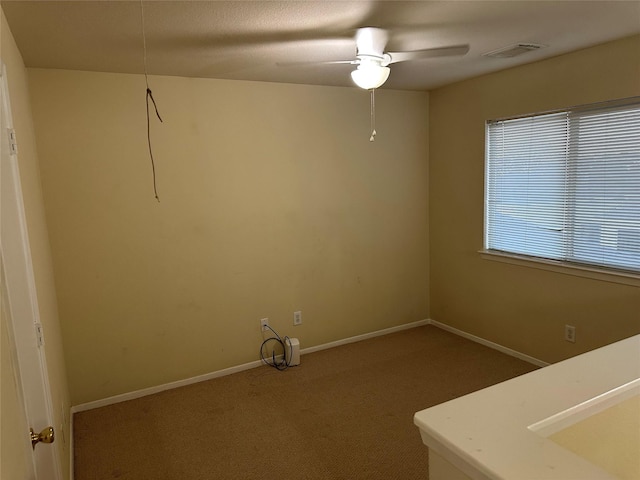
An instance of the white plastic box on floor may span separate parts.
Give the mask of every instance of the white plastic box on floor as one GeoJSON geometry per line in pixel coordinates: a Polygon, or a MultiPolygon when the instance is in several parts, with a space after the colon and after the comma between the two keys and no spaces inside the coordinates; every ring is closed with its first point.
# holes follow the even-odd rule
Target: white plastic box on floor
{"type": "Polygon", "coordinates": [[[285,342],[287,359],[289,360],[289,366],[295,366],[300,365],[300,344],[298,338],[291,338],[285,342]]]}

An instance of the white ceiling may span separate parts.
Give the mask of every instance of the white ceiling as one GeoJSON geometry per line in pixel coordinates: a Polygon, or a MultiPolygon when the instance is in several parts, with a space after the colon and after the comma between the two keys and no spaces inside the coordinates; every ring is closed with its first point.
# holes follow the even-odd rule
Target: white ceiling
{"type": "MultiPolygon", "coordinates": [[[[640,33],[640,0],[570,1],[523,1],[519,0],[425,1],[165,1],[143,0],[148,73],[155,74],[341,86],[352,86],[349,73],[353,65],[314,65],[280,66],[282,62],[347,60],[355,57],[354,33],[358,27],[375,26],[390,29],[389,51],[412,50],[462,44],[470,44],[470,52],[463,57],[439,58],[394,64],[388,81],[382,88],[425,90],[463,79],[546,58],[624,37],[640,33]],[[549,47],[509,59],[485,58],[482,54],[514,43],[540,43],[549,47]]],[[[2,7],[26,65],[32,67],[130,73],[143,73],[143,45],[140,1],[58,1],[2,0],[2,7]]]]}

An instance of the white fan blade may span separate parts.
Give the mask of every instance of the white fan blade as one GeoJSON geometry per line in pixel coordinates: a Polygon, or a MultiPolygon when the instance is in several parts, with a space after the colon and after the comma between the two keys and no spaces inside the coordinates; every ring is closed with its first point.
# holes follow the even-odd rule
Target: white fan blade
{"type": "Polygon", "coordinates": [[[348,64],[355,65],[359,64],[359,60],[339,60],[337,61],[299,61],[281,62],[277,62],[276,65],[280,67],[300,67],[317,65],[338,64],[348,64]]]}
{"type": "Polygon", "coordinates": [[[469,45],[458,45],[452,46],[412,51],[404,52],[387,52],[391,59],[389,63],[394,63],[412,60],[417,60],[450,56],[461,56],[466,54],[469,50],[469,45]]]}

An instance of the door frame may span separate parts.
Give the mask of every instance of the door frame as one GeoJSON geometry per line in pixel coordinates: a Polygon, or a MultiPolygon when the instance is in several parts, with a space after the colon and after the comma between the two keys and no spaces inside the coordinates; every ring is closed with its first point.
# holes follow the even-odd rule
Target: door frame
{"type": "MultiPolygon", "coordinates": [[[[9,317],[7,324],[9,335],[8,341],[13,351],[15,376],[18,384],[18,394],[22,395],[25,423],[37,431],[53,424],[54,419],[45,348],[44,333],[40,320],[38,300],[21,185],[15,137],[9,138],[13,128],[6,67],[0,60],[0,98],[2,114],[0,119],[2,140],[0,150],[0,253],[5,278],[9,317]]],[[[31,448],[29,432],[25,432],[25,441],[28,445],[27,456],[31,453],[30,469],[38,480],[62,480],[62,475],[57,443],[31,448]]]]}

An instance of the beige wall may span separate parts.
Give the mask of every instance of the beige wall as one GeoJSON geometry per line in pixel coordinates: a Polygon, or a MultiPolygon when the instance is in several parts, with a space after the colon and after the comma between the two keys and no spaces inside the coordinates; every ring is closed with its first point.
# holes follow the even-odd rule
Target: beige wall
{"type": "Polygon", "coordinates": [[[256,360],[262,339],[258,320],[265,316],[279,333],[299,338],[303,348],[428,318],[428,221],[427,217],[428,93],[380,91],[377,96],[377,141],[369,143],[369,96],[360,89],[153,76],[150,81],[164,124],[152,117],[152,135],[160,201],[154,200],[147,147],[143,76],[31,69],[30,82],[69,377],[73,405],[198,375],[256,360]],[[303,311],[303,325],[292,327],[293,311],[303,311]]]}
{"type": "MultiPolygon", "coordinates": [[[[13,121],[18,141],[18,158],[25,211],[35,278],[39,313],[46,341],[46,358],[52,397],[55,426],[58,430],[58,439],[54,446],[59,455],[65,478],[69,475],[69,454],[68,450],[69,426],[69,398],[60,327],[58,319],[56,295],[49,240],[46,226],[36,146],[28,87],[27,72],[8,25],[2,12],[0,22],[0,56],[6,67],[13,121]]],[[[4,469],[4,462],[14,462],[14,456],[2,460],[4,469]]]]}
{"type": "Polygon", "coordinates": [[[640,333],[640,288],[481,259],[477,252],[483,247],[484,128],[485,120],[548,110],[618,98],[640,95],[640,37],[637,36],[532,64],[489,75],[437,89],[430,94],[430,272],[431,318],[544,360],[552,362],[640,333]],[[563,340],[564,324],[576,325],[577,341],[573,345],[563,340]]]}

